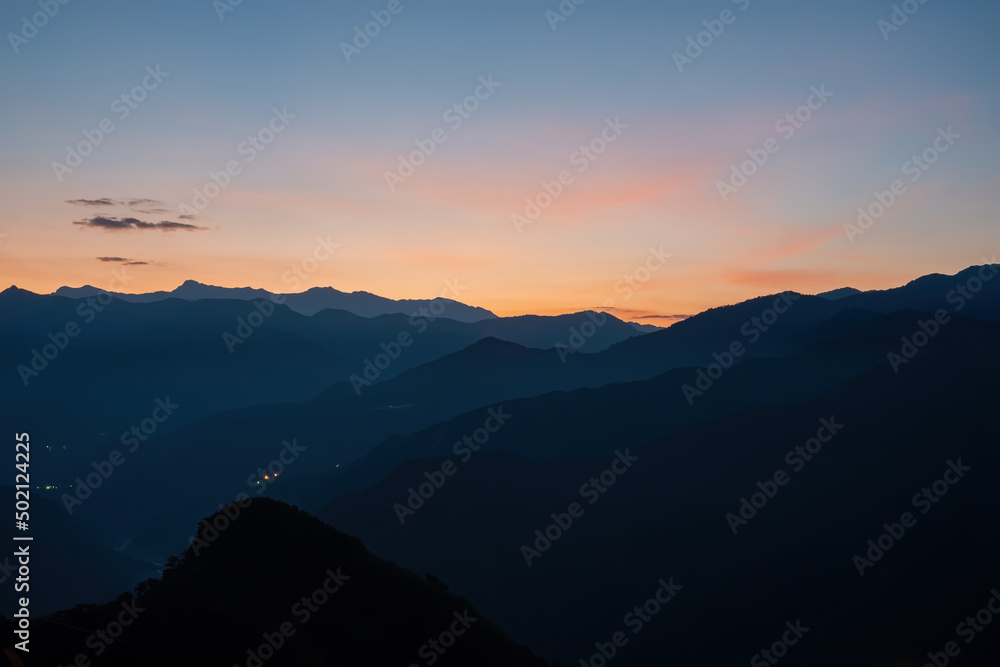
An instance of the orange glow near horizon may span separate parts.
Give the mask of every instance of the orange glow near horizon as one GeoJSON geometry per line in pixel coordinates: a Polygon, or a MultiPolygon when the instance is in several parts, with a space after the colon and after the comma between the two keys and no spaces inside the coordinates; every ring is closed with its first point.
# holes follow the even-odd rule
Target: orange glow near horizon
{"type": "MultiPolygon", "coordinates": [[[[956,187],[945,165],[918,183],[862,236],[850,240],[843,229],[888,181],[843,182],[872,135],[892,128],[898,109],[878,98],[888,108],[869,115],[870,100],[832,107],[795,137],[795,156],[779,151],[743,188],[723,201],[716,186],[746,154],[734,146],[755,147],[785,104],[769,102],[739,115],[693,113],[668,123],[656,116],[629,116],[630,127],[582,172],[570,159],[577,147],[599,133],[601,122],[565,124],[545,117],[508,138],[499,119],[462,130],[462,138],[478,148],[473,157],[450,151],[451,143],[391,192],[383,175],[397,163],[398,154],[289,129],[282,142],[193,217],[180,218],[178,209],[204,181],[164,177],[151,188],[149,175],[124,169],[82,172],[63,188],[8,170],[0,181],[0,195],[7,203],[0,222],[0,282],[41,293],[82,285],[132,293],[172,290],[186,280],[227,287],[255,287],[286,294],[326,285],[345,292],[364,291],[394,299],[428,299],[442,295],[447,281],[458,281],[464,289],[448,297],[504,315],[551,315],[600,308],[632,321],[659,323],[766,294],[790,290],[812,294],[842,287],[885,290],[931,272],[952,273],[990,259],[969,252],[970,247],[990,248],[992,211],[981,203],[993,193],[988,183],[971,180],[940,203],[942,184],[956,187]],[[130,217],[155,225],[164,220],[197,226],[199,230],[109,229],[93,219],[130,217]],[[557,180],[561,170],[572,170],[572,180],[525,226],[514,225],[530,202],[545,202],[545,184],[557,180]],[[621,283],[644,274],[646,261],[654,249],[671,257],[629,292],[621,283]],[[964,221],[964,234],[953,234],[941,216],[964,221]],[[116,269],[130,278],[126,285],[111,283],[116,269]],[[125,194],[153,202],[132,206],[125,194]],[[822,138],[830,130],[843,139],[832,143],[822,138]],[[102,198],[114,198],[115,205],[93,205],[102,198]],[[327,257],[323,243],[337,246],[327,257]]],[[[961,119],[972,100],[966,97],[927,100],[927,113],[944,108],[961,119]]],[[[925,143],[924,129],[910,128],[925,143]]]]}
{"type": "MultiPolygon", "coordinates": [[[[863,290],[887,289],[900,286],[922,275],[882,272],[872,270],[852,272],[848,278],[835,271],[783,270],[721,269],[716,278],[729,287],[719,299],[720,290],[669,294],[666,288],[658,289],[655,280],[643,285],[628,299],[609,308],[603,305],[609,298],[615,300],[614,281],[598,287],[564,285],[558,292],[515,292],[496,285],[473,289],[463,277],[458,282],[471,288],[458,296],[457,300],[469,305],[483,307],[502,317],[530,314],[550,316],[585,310],[606,311],[623,320],[665,326],[708,309],[787,290],[813,294],[848,286],[863,290]]],[[[213,270],[206,271],[203,264],[194,259],[184,268],[192,270],[173,279],[142,272],[147,268],[109,264],[102,268],[103,280],[93,280],[90,262],[67,257],[59,262],[61,276],[79,276],[78,280],[63,280],[27,261],[4,257],[4,270],[9,284],[40,294],[52,293],[61,286],[79,287],[85,284],[108,290],[133,294],[172,290],[187,279],[223,287],[254,287],[276,292],[303,291],[312,287],[329,286],[344,292],[367,291],[390,299],[428,299],[443,295],[452,298],[443,285],[424,290],[399,288],[386,284],[379,290],[352,280],[330,285],[320,282],[302,284],[300,290],[291,290],[279,280],[256,282],[251,275],[242,280],[229,278],[240,274],[239,267],[246,269],[247,261],[212,259],[213,270]],[[116,277],[132,278],[124,286],[116,277]]],[[[288,265],[262,260],[254,266],[273,267],[271,274],[288,269],[288,265]]],[[[955,273],[967,267],[957,265],[943,269],[942,273],[955,273]]]]}

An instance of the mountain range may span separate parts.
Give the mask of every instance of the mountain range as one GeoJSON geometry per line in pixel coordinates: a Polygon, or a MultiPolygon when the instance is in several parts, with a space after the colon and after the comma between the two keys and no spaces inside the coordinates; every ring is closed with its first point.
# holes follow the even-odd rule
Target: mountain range
{"type": "MultiPolygon", "coordinates": [[[[322,543],[359,539],[374,555],[441,582],[495,623],[503,664],[532,664],[533,654],[562,665],[590,664],[612,640],[615,664],[733,664],[761,654],[786,625],[810,628],[782,664],[918,665],[953,637],[953,619],[986,599],[1000,552],[1000,504],[992,483],[1000,469],[993,420],[1000,353],[1000,266],[988,264],[949,276],[933,274],[885,291],[841,290],[814,296],[785,292],[713,309],[646,335],[607,314],[428,321],[420,333],[404,314],[363,317],[337,309],[304,316],[279,303],[231,353],[221,335],[255,308],[253,300],[207,298],[130,303],[116,298],[89,322],[77,313],[81,299],[8,290],[0,294],[0,356],[11,372],[0,384],[0,422],[12,432],[30,430],[38,448],[31,464],[45,541],[69,547],[39,562],[39,575],[54,584],[38,602],[45,612],[112,599],[131,588],[157,615],[132,638],[137,645],[192,632],[208,655],[230,657],[250,626],[263,633],[286,602],[265,582],[269,573],[291,571],[322,543]],[[254,499],[250,536],[294,545],[281,554],[257,552],[243,532],[226,533],[220,561],[191,557],[201,522],[241,496],[254,499]],[[75,504],[79,484],[155,411],[158,399],[178,406],[84,501],[75,504]],[[203,587],[224,597],[234,642],[197,634],[185,621],[171,621],[203,587]],[[72,319],[82,330],[25,386],[17,369],[72,319]],[[647,619],[629,609],[670,590],[670,603],[647,619]],[[254,619],[240,583],[262,593],[267,618],[254,619]],[[917,524],[897,532],[907,509],[917,524]],[[387,367],[364,370],[380,354],[387,367]],[[392,347],[402,331],[413,343],[392,347]],[[886,530],[894,546],[877,549],[886,530]],[[918,504],[923,487],[936,499],[918,504]],[[79,581],[87,568],[102,575],[79,581]]],[[[320,625],[295,649],[316,662],[343,644],[345,665],[360,659],[354,644],[320,625]]],[[[98,628],[119,601],[50,617],[66,625],[98,628]]],[[[961,652],[966,665],[993,664],[1000,641],[985,632],[961,652]]],[[[356,636],[410,636],[396,624],[385,631],[365,626],[372,609],[352,600],[356,636]]],[[[369,665],[419,659],[379,651],[369,665]]],[[[53,639],[64,661],[72,643],[66,635],[53,639]]],[[[139,659],[123,645],[120,661],[139,659]]]]}
{"type": "MultiPolygon", "coordinates": [[[[419,300],[393,300],[363,291],[347,293],[328,287],[315,287],[300,293],[274,293],[266,290],[247,287],[237,288],[228,288],[203,284],[193,280],[187,280],[172,291],[160,291],[142,294],[110,293],[114,298],[133,303],[151,303],[173,298],[189,301],[226,299],[243,300],[266,299],[276,303],[284,303],[293,311],[303,315],[310,316],[327,309],[343,310],[367,318],[390,314],[413,314],[430,307],[434,299],[419,300]]],[[[452,299],[440,297],[440,301],[447,309],[449,319],[469,323],[498,317],[490,311],[479,307],[468,306],[452,299]]],[[[57,289],[53,294],[75,299],[96,296],[104,291],[89,285],[75,288],[64,286],[57,289]]]]}

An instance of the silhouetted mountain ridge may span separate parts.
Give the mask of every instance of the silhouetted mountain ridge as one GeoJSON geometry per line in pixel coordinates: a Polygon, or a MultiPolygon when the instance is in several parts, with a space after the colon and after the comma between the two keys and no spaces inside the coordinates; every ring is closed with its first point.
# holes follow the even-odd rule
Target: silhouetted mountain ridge
{"type": "MultiPolygon", "coordinates": [[[[678,369],[649,380],[533,397],[503,404],[512,419],[464,463],[450,447],[481,419],[475,411],[408,437],[389,440],[365,458],[384,466],[396,453],[398,465],[382,468],[371,486],[345,494],[316,514],[362,536],[375,552],[415,568],[432,569],[454,589],[473,598],[513,636],[551,658],[575,664],[621,625],[622,613],[653,594],[658,578],[672,576],[686,588],[614,660],[623,666],[737,664],[766,647],[785,621],[800,618],[812,631],[781,663],[812,666],[918,664],[952,638],[955,621],[981,607],[992,584],[1000,546],[994,472],[1000,463],[992,414],[1000,368],[1000,324],[956,316],[898,372],[885,358],[926,314],[907,310],[880,316],[853,309],[840,317],[842,331],[809,344],[794,358],[749,360],[730,369],[691,407],[679,389],[694,369],[678,369]],[[527,567],[521,545],[536,545],[534,531],[554,522],[550,514],[581,498],[581,489],[626,448],[639,459],[591,506],[527,567]],[[852,558],[909,509],[918,521],[862,578],[852,558]],[[910,501],[960,458],[971,470],[924,516],[910,501]],[[409,494],[449,458],[460,470],[401,524],[396,506],[412,502],[409,494]],[[733,534],[727,519],[779,469],[792,477],[733,534]],[[787,456],[816,434],[823,421],[839,425],[832,440],[795,468],[787,456]],[[462,525],[461,539],[448,538],[462,525]]],[[[967,665],[989,665],[1000,650],[1000,640],[992,633],[962,648],[967,665]]]]}
{"type": "MultiPolygon", "coordinates": [[[[174,298],[192,301],[206,299],[232,299],[249,300],[262,298],[285,304],[294,311],[307,316],[326,309],[344,310],[363,317],[372,317],[388,314],[402,314],[409,315],[431,307],[433,299],[415,299],[393,300],[364,291],[343,292],[330,287],[314,287],[299,293],[274,293],[263,289],[247,287],[230,288],[208,285],[192,280],[187,280],[172,291],[160,291],[142,294],[110,293],[115,297],[127,302],[148,303],[174,298]]],[[[472,322],[497,317],[493,313],[483,308],[470,306],[451,299],[441,298],[442,303],[446,304],[449,318],[457,321],[472,322]]],[[[61,286],[53,294],[78,299],[97,295],[104,291],[89,285],[77,288],[61,286]]]]}
{"type": "Polygon", "coordinates": [[[249,664],[263,657],[267,665],[406,665],[431,659],[439,665],[545,666],[525,647],[516,645],[487,620],[468,601],[449,594],[445,586],[373,556],[357,538],[347,536],[299,510],[269,499],[255,499],[242,505],[230,504],[199,525],[198,540],[158,579],[140,585],[134,598],[125,594],[115,603],[74,608],[52,616],[53,623],[37,623],[31,655],[47,664],[69,664],[81,650],[99,666],[249,664]],[[76,628],[103,628],[120,617],[123,609],[132,610],[129,624],[118,641],[104,646],[99,657],[76,628]],[[442,632],[452,637],[430,645],[429,640],[441,638],[442,632]]]}

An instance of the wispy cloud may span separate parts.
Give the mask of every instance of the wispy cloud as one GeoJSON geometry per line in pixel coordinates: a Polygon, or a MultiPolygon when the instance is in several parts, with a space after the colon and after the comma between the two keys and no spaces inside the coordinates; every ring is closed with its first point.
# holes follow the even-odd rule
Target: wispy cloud
{"type": "Polygon", "coordinates": [[[170,221],[152,222],[147,222],[131,217],[120,218],[100,216],[96,216],[92,218],[73,222],[76,225],[93,228],[103,229],[107,231],[144,230],[177,231],[177,230],[190,231],[204,230],[208,228],[184,223],[170,221]]]}
{"type": "Polygon", "coordinates": [[[96,257],[98,261],[110,263],[117,263],[129,266],[151,265],[153,262],[134,260],[129,258],[117,257],[96,257]]]}
{"type": "Polygon", "coordinates": [[[82,199],[66,200],[66,203],[75,205],[95,207],[110,206],[115,206],[121,204],[118,201],[107,198],[102,198],[100,199],[82,199]]]}

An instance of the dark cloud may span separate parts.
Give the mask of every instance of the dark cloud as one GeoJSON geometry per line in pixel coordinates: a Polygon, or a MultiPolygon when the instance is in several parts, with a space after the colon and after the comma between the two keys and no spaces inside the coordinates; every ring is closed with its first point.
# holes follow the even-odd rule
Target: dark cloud
{"type": "Polygon", "coordinates": [[[131,217],[119,218],[103,216],[96,216],[91,218],[73,222],[73,224],[87,227],[104,229],[109,231],[132,230],[150,230],[173,231],[179,230],[190,231],[203,230],[207,228],[179,222],[163,221],[155,223],[147,222],[131,217]]]}
{"type": "Polygon", "coordinates": [[[85,199],[66,200],[66,203],[84,206],[112,206],[119,205],[120,202],[107,198],[102,198],[93,200],[85,199]]]}
{"type": "Polygon", "coordinates": [[[155,263],[153,262],[133,260],[131,258],[115,257],[97,257],[96,259],[102,262],[117,263],[127,266],[151,265],[155,263]]]}
{"type": "Polygon", "coordinates": [[[163,202],[156,200],[145,198],[135,199],[127,201],[127,205],[131,207],[140,206],[151,206],[156,207],[165,205],[163,202]]]}
{"type": "Polygon", "coordinates": [[[128,218],[121,220],[115,218],[96,216],[94,218],[74,222],[73,224],[85,226],[96,227],[108,229],[132,229],[131,221],[140,222],[132,218],[128,218]]]}
{"type": "Polygon", "coordinates": [[[170,209],[162,208],[142,209],[134,208],[132,210],[137,213],[145,214],[150,215],[156,215],[160,214],[169,213],[172,211],[170,209]]]}
{"type": "Polygon", "coordinates": [[[178,215],[179,219],[189,220],[193,220],[197,219],[197,215],[186,214],[178,215]]]}
{"type": "Polygon", "coordinates": [[[592,310],[608,312],[621,319],[634,320],[654,319],[671,320],[683,320],[694,316],[687,314],[642,314],[648,311],[644,311],[615,307],[602,307],[593,307],[592,310]]]}
{"type": "Polygon", "coordinates": [[[660,318],[667,319],[688,318],[694,315],[682,314],[642,314],[649,312],[639,310],[610,306],[595,306],[590,309],[597,311],[604,311],[636,318],[660,318]]]}
{"type": "Polygon", "coordinates": [[[201,227],[189,224],[169,221],[161,221],[154,226],[165,231],[173,231],[179,229],[188,231],[201,230],[205,230],[209,228],[205,227],[201,227]]]}

